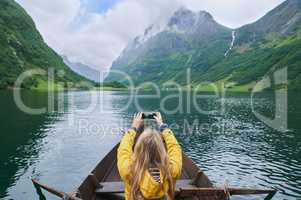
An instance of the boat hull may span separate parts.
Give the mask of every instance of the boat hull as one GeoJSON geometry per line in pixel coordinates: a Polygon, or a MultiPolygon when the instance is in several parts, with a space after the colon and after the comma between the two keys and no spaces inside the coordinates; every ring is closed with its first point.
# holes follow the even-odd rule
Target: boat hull
{"type": "MultiPolygon", "coordinates": [[[[124,199],[123,189],[121,184],[123,184],[117,168],[117,151],[119,144],[117,144],[104,158],[83,182],[80,186],[76,192],[76,196],[84,200],[107,200],[124,199]]],[[[177,185],[176,200],[177,198],[177,194],[179,194],[181,188],[213,188],[213,184],[209,179],[194,162],[183,153],[183,166],[181,176],[178,180],[177,185]]],[[[198,197],[197,200],[212,200],[217,198],[215,197],[204,197],[202,198],[198,197]]],[[[196,199],[194,197],[184,198],[187,199],[196,199]]],[[[221,198],[218,199],[222,200],[221,198]]]]}

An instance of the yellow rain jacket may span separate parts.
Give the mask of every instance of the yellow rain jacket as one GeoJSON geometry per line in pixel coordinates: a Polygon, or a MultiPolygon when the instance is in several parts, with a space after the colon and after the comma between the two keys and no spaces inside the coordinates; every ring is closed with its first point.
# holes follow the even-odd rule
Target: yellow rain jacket
{"type": "MultiPolygon", "coordinates": [[[[133,172],[129,171],[129,166],[131,165],[132,159],[134,141],[136,133],[133,129],[129,129],[127,133],[126,133],[121,141],[120,145],[118,149],[117,157],[118,163],[117,162],[119,172],[121,177],[124,181],[125,185],[125,199],[129,200],[129,195],[131,188],[129,184],[128,175],[133,172]]],[[[165,129],[162,134],[167,148],[167,152],[169,156],[171,168],[171,172],[172,176],[175,180],[180,176],[182,168],[182,153],[181,148],[173,134],[170,129],[165,129]]],[[[168,188],[168,182],[163,180],[163,183],[157,183],[147,170],[140,184],[140,191],[145,199],[158,199],[163,197],[167,194],[168,188]]],[[[162,173],[161,176],[162,179],[162,173]]]]}

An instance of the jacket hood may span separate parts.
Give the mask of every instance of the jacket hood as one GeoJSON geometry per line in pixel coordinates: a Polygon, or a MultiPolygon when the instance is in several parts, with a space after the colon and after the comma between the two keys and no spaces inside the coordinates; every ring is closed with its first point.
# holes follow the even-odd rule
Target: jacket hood
{"type": "Polygon", "coordinates": [[[164,180],[163,179],[162,173],[160,171],[160,179],[164,181],[160,183],[155,180],[151,175],[148,170],[146,170],[142,180],[141,179],[140,186],[140,191],[145,199],[158,199],[164,197],[168,190],[168,184],[166,180],[164,180]]]}

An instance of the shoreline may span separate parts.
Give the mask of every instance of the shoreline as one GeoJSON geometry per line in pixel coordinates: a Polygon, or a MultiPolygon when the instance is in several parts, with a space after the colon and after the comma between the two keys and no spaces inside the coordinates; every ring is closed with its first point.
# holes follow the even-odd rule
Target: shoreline
{"type": "MultiPolygon", "coordinates": [[[[137,92],[138,90],[147,92],[152,91],[156,91],[154,90],[156,89],[147,87],[143,88],[127,88],[107,87],[103,87],[83,88],[79,88],[75,87],[65,88],[61,85],[60,84],[56,84],[53,86],[48,88],[48,85],[46,85],[30,88],[15,88],[11,87],[5,88],[0,89],[1,90],[5,91],[6,90],[13,90],[15,89],[27,91],[46,92],[57,92],[80,91],[125,91],[123,92],[129,91],[127,92],[132,91],[137,92]]],[[[217,87],[213,87],[208,85],[205,85],[201,87],[190,88],[186,86],[182,86],[181,88],[160,88],[160,91],[169,92],[178,92],[176,91],[185,92],[199,92],[220,93],[224,92],[239,93],[251,93],[254,87],[253,83],[250,84],[233,86],[226,88],[222,88],[219,84],[217,87]]],[[[289,92],[301,92],[301,90],[291,90],[283,88],[280,88],[276,89],[257,90],[254,92],[265,92],[277,90],[283,90],[289,92]]]]}
{"type": "MultiPolygon", "coordinates": [[[[126,92],[133,91],[137,91],[137,89],[119,88],[95,88],[91,89],[71,88],[67,88],[69,89],[62,88],[51,90],[43,89],[39,89],[33,88],[35,89],[21,88],[8,88],[6,89],[0,89],[0,91],[11,91],[15,89],[18,90],[36,92],[63,92],[82,91],[121,91],[126,92]]],[[[223,90],[219,89],[218,90],[214,90],[192,89],[183,88],[179,89],[160,89],[160,91],[169,92],[178,92],[176,91],[185,92],[195,92],[214,93],[228,92],[235,93],[252,93],[252,91],[248,90],[231,89],[227,89],[227,88],[223,90]]],[[[150,89],[148,88],[142,89],[140,88],[139,90],[144,92],[148,92],[155,91],[154,89],[150,89]]],[[[297,92],[301,92],[300,90],[293,90],[277,89],[278,91],[297,92]]],[[[262,90],[260,91],[255,91],[258,92],[270,92],[275,90],[262,90]]]]}

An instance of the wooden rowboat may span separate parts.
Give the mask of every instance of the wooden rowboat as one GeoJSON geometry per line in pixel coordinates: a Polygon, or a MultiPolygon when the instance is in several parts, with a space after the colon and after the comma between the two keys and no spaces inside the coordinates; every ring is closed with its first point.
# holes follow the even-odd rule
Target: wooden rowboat
{"type": "MultiPolygon", "coordinates": [[[[63,199],[76,200],[111,200],[124,199],[124,185],[120,177],[117,167],[117,151],[118,145],[116,145],[104,158],[88,176],[74,193],[69,194],[47,186],[40,183],[35,180],[32,180],[40,194],[41,188],[63,199]]],[[[229,199],[229,196],[234,195],[250,195],[267,194],[267,196],[263,199],[268,200],[272,199],[276,192],[274,189],[260,189],[238,188],[216,188],[209,179],[192,160],[183,153],[183,167],[182,174],[176,184],[176,192],[175,199],[186,199],[209,200],[224,200],[229,199]]],[[[47,198],[40,196],[40,200],[47,198]]]]}

